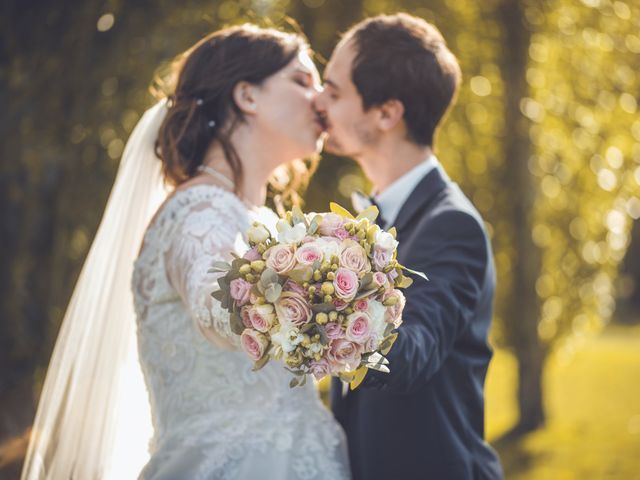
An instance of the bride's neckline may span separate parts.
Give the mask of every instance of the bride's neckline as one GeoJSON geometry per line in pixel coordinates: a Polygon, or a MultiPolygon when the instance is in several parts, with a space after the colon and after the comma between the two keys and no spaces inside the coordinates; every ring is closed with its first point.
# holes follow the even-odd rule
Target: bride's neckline
{"type": "Polygon", "coordinates": [[[204,190],[210,190],[231,199],[240,207],[248,211],[251,207],[246,204],[233,192],[218,185],[209,183],[199,183],[180,189],[174,190],[162,203],[149,223],[148,229],[151,229],[156,226],[163,216],[173,208],[173,204],[177,202],[177,200],[187,195],[194,195],[197,191],[204,190]]]}

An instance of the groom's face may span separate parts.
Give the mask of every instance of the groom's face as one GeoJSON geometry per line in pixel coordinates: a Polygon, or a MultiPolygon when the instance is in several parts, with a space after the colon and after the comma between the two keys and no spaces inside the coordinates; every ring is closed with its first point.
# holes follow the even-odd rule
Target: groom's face
{"type": "Polygon", "coordinates": [[[351,78],[352,66],[356,53],[351,41],[337,45],[325,70],[324,81],[324,89],[315,99],[315,108],[325,122],[327,137],[325,143],[325,150],[337,154],[357,158],[361,156],[372,146],[376,143],[379,133],[375,125],[375,113],[373,108],[366,112],[363,110],[362,99],[351,78]]]}

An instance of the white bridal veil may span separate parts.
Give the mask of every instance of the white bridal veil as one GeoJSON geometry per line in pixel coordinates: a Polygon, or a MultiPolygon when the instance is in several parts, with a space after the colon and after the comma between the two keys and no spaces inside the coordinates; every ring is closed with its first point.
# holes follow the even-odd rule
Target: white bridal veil
{"type": "Polygon", "coordinates": [[[131,479],[136,477],[148,459],[147,447],[152,431],[147,394],[138,360],[135,317],[130,287],[133,267],[148,221],[167,195],[161,176],[161,164],[154,154],[154,145],[160,125],[166,112],[166,101],[161,101],[145,113],[129,138],[105,212],[67,309],[48,369],[35,420],[22,474],[21,480],[60,479],[131,479]]]}

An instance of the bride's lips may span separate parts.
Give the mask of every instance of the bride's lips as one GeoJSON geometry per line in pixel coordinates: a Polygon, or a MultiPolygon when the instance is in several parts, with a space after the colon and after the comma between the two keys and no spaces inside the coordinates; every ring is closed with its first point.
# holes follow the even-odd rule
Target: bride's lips
{"type": "Polygon", "coordinates": [[[316,133],[319,135],[326,132],[327,130],[327,126],[325,121],[320,117],[316,117],[313,122],[316,128],[316,133]]]}

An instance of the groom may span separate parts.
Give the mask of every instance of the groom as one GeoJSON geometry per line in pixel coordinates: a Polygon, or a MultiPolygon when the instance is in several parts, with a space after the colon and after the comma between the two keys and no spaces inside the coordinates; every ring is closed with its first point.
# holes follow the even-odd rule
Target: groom
{"type": "Polygon", "coordinates": [[[378,191],[375,199],[384,228],[396,227],[399,242],[398,261],[407,267],[426,273],[430,281],[417,278],[406,292],[407,302],[397,340],[388,355],[390,374],[369,370],[361,387],[348,393],[338,379],[332,382],[332,407],[348,438],[354,480],[436,480],[499,479],[503,476],[498,457],[484,439],[484,413],[483,384],[492,352],[487,341],[492,315],[495,275],[491,246],[479,214],[455,183],[451,181],[432,152],[435,130],[456,96],[461,74],[456,58],[448,49],[438,29],[423,20],[406,14],[373,17],[352,27],[339,42],[325,70],[325,89],[315,100],[316,111],[325,120],[328,136],[326,150],[356,159],[378,191]]]}

